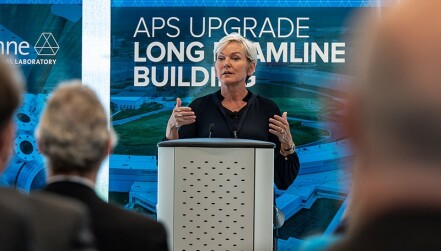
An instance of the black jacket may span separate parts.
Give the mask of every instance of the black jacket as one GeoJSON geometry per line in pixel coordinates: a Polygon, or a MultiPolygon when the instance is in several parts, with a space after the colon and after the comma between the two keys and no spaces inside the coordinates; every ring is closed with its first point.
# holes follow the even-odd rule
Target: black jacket
{"type": "Polygon", "coordinates": [[[163,251],[168,251],[165,228],[161,224],[147,217],[137,213],[128,211],[111,204],[107,203],[97,196],[94,190],[87,186],[79,183],[67,181],[58,181],[48,185],[44,190],[76,199],[84,203],[89,209],[92,221],[92,227],[96,240],[98,249],[107,251],[136,250],[163,251]]]}

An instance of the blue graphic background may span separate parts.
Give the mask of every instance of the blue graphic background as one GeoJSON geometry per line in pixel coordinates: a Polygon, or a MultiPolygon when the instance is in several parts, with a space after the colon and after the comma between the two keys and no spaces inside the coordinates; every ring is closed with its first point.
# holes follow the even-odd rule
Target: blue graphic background
{"type": "MultiPolygon", "coordinates": [[[[310,17],[308,38],[273,38],[267,35],[250,39],[260,43],[265,54],[264,43],[271,42],[278,46],[281,42],[297,42],[301,48],[303,43],[315,42],[321,45],[326,42],[346,42],[346,53],[351,52],[351,44],[344,40],[346,36],[355,32],[347,23],[353,12],[360,8],[346,8],[346,6],[377,6],[378,1],[336,1],[246,2],[251,5],[264,7],[239,7],[233,2],[216,2],[219,7],[199,7],[211,5],[206,1],[193,3],[198,7],[190,7],[189,2],[112,1],[111,105],[113,125],[120,137],[119,143],[110,159],[109,180],[109,200],[123,204],[127,208],[154,215],[156,211],[157,189],[156,144],[165,136],[165,126],[173,108],[176,97],[182,97],[185,106],[195,98],[219,89],[208,85],[201,87],[156,87],[151,83],[144,87],[134,87],[134,65],[157,67],[158,80],[162,79],[164,67],[179,66],[184,68],[184,80],[188,82],[189,70],[192,66],[201,66],[208,69],[213,65],[213,42],[217,41],[225,34],[220,30],[215,31],[212,37],[205,36],[198,38],[189,35],[188,25],[189,16],[199,20],[203,17],[217,17],[223,20],[229,17],[253,17],[260,23],[267,16],[274,24],[278,17],[287,17],[293,20],[297,17],[310,17]],[[197,63],[186,61],[134,63],[134,42],[139,42],[141,51],[145,57],[146,46],[153,41],[165,44],[170,41],[175,43],[199,41],[204,44],[205,59],[197,63]],[[159,30],[156,37],[133,36],[140,17],[145,18],[148,27],[152,17],[178,17],[181,34],[176,39],[165,36],[167,29],[159,30]],[[158,7],[169,4],[182,7],[158,7]],[[314,8],[299,8],[298,6],[317,6],[314,8]],[[334,4],[339,8],[323,8],[334,4]],[[223,6],[234,6],[237,8],[227,8],[223,6]]],[[[349,163],[352,154],[344,134],[338,126],[346,90],[345,85],[349,77],[341,73],[345,64],[327,63],[266,63],[258,62],[256,70],[256,84],[249,90],[270,98],[278,104],[282,111],[288,111],[290,125],[301,163],[300,173],[295,182],[286,191],[276,190],[276,203],[288,219],[280,230],[279,250],[296,250],[308,235],[330,233],[338,226],[347,203],[350,172],[344,167],[349,163]]],[[[302,54],[302,50],[296,48],[296,53],[302,54]]]]}
{"type": "Polygon", "coordinates": [[[82,2],[82,0],[1,0],[0,3],[1,4],[33,4],[31,5],[40,4],[81,4],[82,2]]]}
{"type": "MultiPolygon", "coordinates": [[[[4,44],[8,41],[23,42],[28,42],[30,46],[29,55],[17,55],[9,54],[13,61],[18,60],[57,60],[51,64],[19,64],[27,83],[27,92],[24,96],[23,103],[17,112],[15,119],[17,126],[17,134],[14,146],[14,153],[7,169],[0,178],[1,183],[6,186],[11,186],[21,190],[28,191],[43,188],[46,179],[43,159],[37,148],[37,144],[33,133],[48,95],[61,81],[76,78],[81,78],[82,20],[82,12],[81,5],[70,3],[79,1],[66,1],[70,4],[43,4],[44,1],[32,1],[39,4],[0,4],[0,39],[4,44]],[[38,54],[34,47],[42,47],[38,54]]],[[[26,3],[31,1],[23,1],[19,3],[26,3]]],[[[16,3],[20,1],[6,1],[16,3]]],[[[59,3],[64,1],[57,1],[59,3]]]]}
{"type": "Polygon", "coordinates": [[[193,0],[195,1],[187,0],[112,0],[111,5],[114,7],[182,7],[245,7],[317,7],[378,7],[387,5],[387,4],[395,2],[394,0],[259,0],[255,1],[227,0],[193,0]]]}

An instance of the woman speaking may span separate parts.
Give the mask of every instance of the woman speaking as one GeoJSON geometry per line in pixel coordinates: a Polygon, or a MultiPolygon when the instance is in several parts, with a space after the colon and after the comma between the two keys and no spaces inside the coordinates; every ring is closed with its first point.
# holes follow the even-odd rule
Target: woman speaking
{"type": "Polygon", "coordinates": [[[275,170],[274,181],[278,189],[285,190],[294,182],[299,170],[299,160],[297,155],[287,119],[287,112],[281,114],[280,109],[273,101],[253,93],[246,88],[247,81],[253,74],[256,67],[257,53],[253,43],[236,33],[232,33],[222,38],[217,44],[214,50],[216,75],[221,83],[220,91],[195,99],[188,107],[182,107],[179,97],[167,124],[166,135],[167,140],[189,138],[205,138],[209,137],[222,138],[239,138],[273,142],[276,146],[275,151],[274,166],[275,170]]]}

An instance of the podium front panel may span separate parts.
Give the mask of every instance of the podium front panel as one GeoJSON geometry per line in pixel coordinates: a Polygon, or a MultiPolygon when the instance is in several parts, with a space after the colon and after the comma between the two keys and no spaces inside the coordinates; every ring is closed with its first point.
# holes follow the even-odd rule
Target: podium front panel
{"type": "Polygon", "coordinates": [[[174,234],[173,227],[173,223],[174,221],[172,216],[174,211],[174,183],[173,183],[175,175],[174,167],[175,163],[174,164],[175,160],[174,156],[175,152],[175,147],[159,147],[158,150],[158,196],[157,213],[157,217],[158,221],[163,223],[167,233],[168,243],[170,250],[173,250],[173,242],[172,242],[174,234]]]}
{"type": "Polygon", "coordinates": [[[188,139],[158,143],[158,196],[157,219],[164,224],[168,235],[169,249],[175,251],[204,250],[265,251],[272,250],[273,244],[273,214],[274,144],[266,142],[236,139],[188,139]]]}
{"type": "Polygon", "coordinates": [[[219,250],[253,250],[254,241],[253,237],[254,219],[254,149],[224,149],[191,147],[193,148],[182,147],[175,150],[175,183],[174,192],[175,196],[174,207],[174,246],[181,250],[219,250]]]}

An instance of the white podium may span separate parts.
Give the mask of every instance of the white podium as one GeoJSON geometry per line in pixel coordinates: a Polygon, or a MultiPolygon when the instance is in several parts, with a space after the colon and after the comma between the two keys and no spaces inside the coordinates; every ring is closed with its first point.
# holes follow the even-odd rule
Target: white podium
{"type": "Polygon", "coordinates": [[[170,250],[179,251],[241,250],[246,251],[268,251],[273,249],[273,216],[274,144],[270,142],[237,139],[200,138],[166,141],[158,143],[158,194],[157,219],[165,225],[168,235],[168,242],[170,250]]]}

